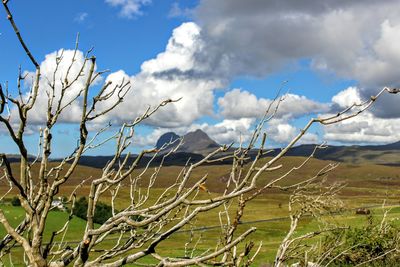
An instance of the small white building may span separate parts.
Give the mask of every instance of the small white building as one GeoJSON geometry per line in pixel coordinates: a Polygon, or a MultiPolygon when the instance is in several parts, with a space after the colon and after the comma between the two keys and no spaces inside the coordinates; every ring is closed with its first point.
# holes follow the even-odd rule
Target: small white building
{"type": "Polygon", "coordinates": [[[65,207],[61,197],[59,197],[59,198],[52,201],[51,206],[54,210],[54,208],[59,210],[64,211],[66,210],[66,207],[65,207]]]}

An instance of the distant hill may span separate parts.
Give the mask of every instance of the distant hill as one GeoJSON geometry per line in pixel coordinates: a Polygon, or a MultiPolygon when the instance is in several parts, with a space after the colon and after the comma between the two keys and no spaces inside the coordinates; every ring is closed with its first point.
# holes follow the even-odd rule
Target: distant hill
{"type": "MultiPolygon", "coordinates": [[[[17,154],[7,154],[7,158],[10,163],[17,162],[19,162],[21,156],[17,154]]],[[[36,157],[36,156],[29,154],[28,155],[28,159],[29,161],[33,161],[36,157]]]]}
{"type": "MultiPolygon", "coordinates": [[[[315,158],[326,160],[330,160],[355,164],[369,164],[392,165],[396,165],[400,166],[400,142],[383,145],[373,145],[361,146],[357,145],[349,146],[328,146],[327,148],[319,150],[315,153],[315,158]]],[[[289,156],[307,156],[311,154],[315,147],[315,145],[301,145],[292,148],[287,154],[289,156]]],[[[274,155],[280,150],[275,149],[274,155]]]]}
{"type": "Polygon", "coordinates": [[[179,151],[186,152],[196,153],[201,154],[209,153],[211,151],[221,146],[213,140],[203,131],[199,129],[193,132],[190,132],[183,136],[183,144],[179,149],[179,151]]]}
{"type": "Polygon", "coordinates": [[[171,143],[175,141],[181,137],[173,132],[168,132],[160,136],[158,140],[157,139],[156,148],[158,149],[162,148],[165,144],[171,143]]]}
{"type": "MultiPolygon", "coordinates": [[[[318,159],[345,162],[355,164],[370,164],[393,165],[400,165],[400,141],[395,143],[382,145],[371,145],[361,146],[357,145],[347,146],[329,146],[324,149],[317,150],[314,157],[318,159]]],[[[184,143],[178,151],[186,153],[193,153],[205,156],[220,145],[210,138],[206,133],[201,130],[196,130],[183,136],[184,143]]],[[[313,151],[316,145],[309,144],[296,146],[288,151],[287,156],[309,156],[313,151]]],[[[157,147],[163,140],[171,140],[171,138],[175,138],[177,135],[173,133],[168,133],[168,134],[161,136],[157,143],[157,147]]],[[[275,148],[272,153],[268,154],[270,156],[277,155],[281,149],[275,148]]],[[[250,156],[256,156],[256,150],[250,152],[250,156]]],[[[229,163],[228,161],[223,163],[229,163]]]]}
{"type": "MultiPolygon", "coordinates": [[[[199,154],[183,152],[176,152],[164,158],[163,154],[158,155],[154,159],[151,155],[143,157],[139,163],[139,167],[145,167],[151,159],[151,166],[159,166],[162,161],[164,166],[183,166],[187,163],[194,163],[204,158],[199,154]]],[[[112,158],[112,156],[82,156],[79,161],[79,165],[87,166],[92,167],[99,168],[103,168],[112,158]]],[[[127,163],[128,167],[137,157],[137,155],[131,155],[127,163]]],[[[120,157],[124,158],[125,154],[120,157]]]]}
{"type": "Polygon", "coordinates": [[[383,145],[364,146],[364,148],[371,150],[400,150],[400,141],[397,142],[389,144],[383,145]]]}
{"type": "MultiPolygon", "coordinates": [[[[162,161],[165,166],[169,166],[173,165],[182,166],[189,162],[190,163],[196,162],[202,159],[205,155],[219,147],[220,145],[213,140],[202,130],[196,130],[188,133],[182,137],[171,131],[160,136],[155,145],[158,150],[166,144],[173,142],[180,138],[183,138],[183,143],[176,152],[164,158],[165,153],[161,153],[152,160],[151,165],[155,166],[159,165],[162,161]]],[[[88,166],[98,168],[103,168],[112,158],[112,156],[83,156],[79,161],[80,165],[88,166]]],[[[145,157],[140,161],[140,166],[145,166],[152,159],[151,155],[145,157]]],[[[164,152],[171,151],[169,150],[179,144],[176,142],[165,148],[164,152]]],[[[132,163],[137,157],[137,155],[131,155],[127,163],[132,163]]]]}
{"type": "MultiPolygon", "coordinates": [[[[173,132],[169,132],[164,134],[160,136],[156,143],[156,148],[160,148],[163,146],[180,138],[183,140],[183,144],[179,147],[178,152],[191,153],[204,155],[208,154],[212,150],[217,149],[220,145],[213,140],[202,130],[198,129],[198,130],[188,133],[182,137],[179,136],[173,132]]],[[[176,142],[170,146],[172,147],[176,147],[178,143],[176,142]]],[[[167,152],[170,149],[166,148],[167,152]]]]}
{"type": "MultiPolygon", "coordinates": [[[[343,162],[351,164],[374,164],[400,166],[400,141],[391,144],[379,145],[370,145],[362,146],[358,145],[346,146],[329,146],[324,149],[317,150],[314,157],[323,160],[329,160],[343,162]]],[[[188,133],[182,137],[173,132],[169,132],[162,135],[155,144],[156,148],[160,148],[164,145],[171,142],[176,141],[172,146],[178,145],[177,139],[183,138],[183,143],[176,153],[171,154],[166,158],[164,158],[165,153],[161,153],[153,159],[152,165],[159,165],[163,159],[164,165],[168,166],[175,165],[180,166],[184,165],[188,162],[191,163],[199,161],[206,155],[220,146],[218,143],[213,140],[202,130],[198,130],[188,133]]],[[[80,159],[79,164],[97,168],[103,168],[112,158],[112,156],[84,156],[80,159]]],[[[316,146],[308,144],[294,147],[287,152],[286,156],[306,157],[310,155],[316,146]]],[[[151,159],[151,155],[147,155],[139,164],[144,167],[151,159]]],[[[10,162],[19,162],[19,155],[8,155],[10,162]]],[[[265,156],[273,156],[278,154],[282,149],[276,148],[265,156]]],[[[249,157],[254,157],[257,153],[257,149],[249,152],[249,157]]],[[[212,164],[231,164],[228,159],[223,162],[216,162],[212,164]]],[[[131,155],[128,162],[132,162],[136,159],[137,155],[131,155]]],[[[34,158],[34,155],[28,155],[31,162],[34,158]]],[[[60,159],[54,159],[55,162],[60,159]]],[[[169,151],[168,147],[165,151],[169,151]]]]}

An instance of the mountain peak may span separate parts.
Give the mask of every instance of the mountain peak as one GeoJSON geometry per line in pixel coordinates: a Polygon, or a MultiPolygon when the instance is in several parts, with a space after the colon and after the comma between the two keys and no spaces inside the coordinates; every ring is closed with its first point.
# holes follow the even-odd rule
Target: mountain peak
{"type": "Polygon", "coordinates": [[[211,139],[205,132],[200,129],[198,129],[196,130],[188,133],[183,137],[195,137],[203,139],[208,139],[212,140],[211,139]]]}
{"type": "Polygon", "coordinates": [[[181,151],[199,153],[201,154],[211,150],[212,149],[219,147],[219,144],[218,144],[208,136],[205,132],[200,129],[187,133],[183,138],[183,144],[181,148],[180,149],[181,151]]]}
{"type": "MultiPolygon", "coordinates": [[[[180,152],[186,152],[204,154],[216,148],[220,145],[210,138],[205,132],[198,128],[197,130],[190,132],[183,136],[183,143],[178,150],[180,152]]],[[[156,148],[159,149],[166,144],[181,137],[173,132],[169,132],[160,136],[156,144],[156,148]]]]}
{"type": "Polygon", "coordinates": [[[165,144],[170,143],[180,138],[176,133],[172,132],[167,132],[160,136],[158,140],[157,139],[156,148],[158,149],[162,148],[165,144]]]}

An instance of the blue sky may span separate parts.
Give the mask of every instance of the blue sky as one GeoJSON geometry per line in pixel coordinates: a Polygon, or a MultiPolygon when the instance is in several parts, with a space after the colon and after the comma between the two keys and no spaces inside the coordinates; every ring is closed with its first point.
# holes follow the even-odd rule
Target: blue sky
{"type": "MultiPolygon", "coordinates": [[[[15,18],[24,36],[38,60],[43,60],[45,55],[61,48],[74,49],[76,33],[80,32],[80,46],[83,51],[93,46],[95,47],[95,54],[99,59],[99,67],[113,70],[126,69],[133,73],[138,72],[141,63],[163,51],[173,29],[181,24],[186,19],[182,18],[169,18],[168,14],[173,2],[167,0],[145,5],[142,9],[143,15],[136,15],[131,19],[119,16],[119,7],[113,7],[102,1],[43,1],[36,3],[29,1],[21,3],[17,1],[10,3],[15,18]]],[[[15,66],[28,61],[20,61],[25,58],[17,40],[14,36],[12,29],[8,23],[3,12],[1,24],[1,41],[2,61],[8,64],[1,64],[1,71],[2,79],[15,75],[15,71],[9,70],[8,66],[15,66]]],[[[30,67],[28,63],[26,67],[30,67]]]]}
{"type": "MultiPolygon", "coordinates": [[[[97,70],[109,69],[92,88],[97,89],[105,81],[131,80],[131,91],[118,109],[93,126],[93,130],[110,120],[114,127],[141,114],[147,105],[153,105],[168,97],[183,97],[182,101],[168,107],[138,128],[134,151],[153,145],[161,134],[171,130],[181,134],[200,128],[220,143],[238,142],[240,136],[246,140],[262,112],[284,82],[284,93],[288,90],[287,103],[283,104],[281,113],[267,125],[266,130],[270,135],[269,146],[283,145],[293,137],[311,116],[327,115],[370,96],[384,86],[398,86],[398,67],[400,63],[400,38],[399,1],[365,1],[361,4],[351,1],[327,1],[322,4],[318,0],[291,1],[287,0],[213,1],[140,0],[48,1],[10,1],[9,6],[25,40],[38,61],[42,63],[43,77],[54,70],[55,52],[64,50],[65,60],[72,55],[76,34],[80,34],[79,50],[83,52],[94,46],[93,54],[97,57],[97,70]]],[[[333,144],[373,144],[400,141],[399,97],[385,97],[374,108],[353,121],[329,127],[316,127],[304,138],[303,143],[316,143],[325,140],[333,144]]],[[[0,22],[0,81],[4,86],[8,81],[11,93],[15,93],[18,66],[28,73],[33,70],[2,10],[0,22]]],[[[78,105],[60,119],[60,124],[54,130],[54,144],[58,149],[52,153],[55,158],[67,154],[76,142],[78,105]]],[[[34,109],[26,141],[31,153],[36,151],[39,127],[43,126],[44,119],[40,110],[42,99],[34,109]]],[[[7,137],[5,127],[0,125],[0,146],[2,151],[13,154],[17,150],[7,137]]],[[[112,154],[111,143],[91,154],[112,154]]],[[[46,97],[44,81],[41,99],[46,97]]],[[[25,91],[29,90],[29,82],[25,81],[25,91]]]]}

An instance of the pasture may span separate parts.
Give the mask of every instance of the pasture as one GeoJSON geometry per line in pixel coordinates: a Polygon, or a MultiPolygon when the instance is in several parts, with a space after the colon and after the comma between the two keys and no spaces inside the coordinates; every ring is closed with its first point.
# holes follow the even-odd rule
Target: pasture
{"type": "MultiPolygon", "coordinates": [[[[300,235],[320,228],[322,224],[326,224],[359,227],[366,223],[366,215],[355,215],[354,208],[372,205],[372,217],[376,220],[380,220],[383,210],[378,207],[384,203],[392,208],[389,213],[388,219],[398,219],[400,214],[398,189],[400,188],[400,168],[377,165],[354,165],[343,163],[327,175],[327,183],[341,182],[346,184],[337,197],[343,201],[344,212],[336,214],[322,215],[323,221],[307,217],[303,218],[295,235],[300,235]]],[[[255,199],[247,203],[244,214],[236,236],[253,226],[257,227],[257,231],[250,236],[242,246],[252,240],[255,244],[255,249],[262,241],[262,248],[253,266],[259,266],[273,261],[278,246],[284,237],[290,225],[287,205],[290,192],[283,192],[277,189],[268,189],[255,199]]],[[[199,215],[195,222],[181,231],[177,232],[158,248],[157,252],[161,255],[167,255],[181,257],[192,253],[196,255],[209,249],[213,250],[220,239],[220,216],[225,210],[219,209],[208,213],[199,215]],[[195,246],[196,250],[191,250],[195,246]]],[[[217,194],[223,190],[230,170],[230,165],[211,165],[197,168],[190,183],[194,183],[197,179],[207,173],[208,177],[206,185],[212,195],[217,194]]],[[[90,180],[100,176],[102,170],[88,167],[80,166],[72,177],[59,193],[58,196],[68,196],[82,180],[87,179],[83,186],[77,190],[77,197],[88,195],[90,180]]],[[[148,203],[153,203],[169,184],[173,182],[182,167],[169,166],[163,168],[149,194],[148,203]]],[[[313,159],[304,167],[288,176],[280,185],[286,185],[293,184],[312,176],[330,162],[313,159]]],[[[85,221],[78,218],[73,218],[63,239],[59,237],[55,240],[66,242],[74,246],[79,242],[85,226],[85,221]]],[[[51,211],[46,228],[45,240],[49,240],[52,232],[61,229],[69,214],[61,211],[51,211]]],[[[260,180],[260,184],[270,181],[273,175],[279,176],[291,168],[299,165],[305,159],[300,157],[287,157],[280,162],[284,167],[276,172],[264,175],[260,180]]],[[[24,214],[22,208],[3,204],[1,207],[14,227],[23,219],[24,214]]],[[[128,183],[120,189],[119,197],[115,201],[115,209],[124,209],[130,201],[128,183]]],[[[141,179],[140,187],[145,191],[149,177],[153,171],[149,169],[141,179]]],[[[11,259],[15,266],[23,265],[22,254],[16,253],[11,259]]],[[[236,203],[232,202],[228,211],[231,219],[234,214],[236,203]]],[[[104,249],[117,241],[110,239],[103,246],[95,249],[104,249]]],[[[110,194],[104,193],[101,200],[106,203],[110,201],[110,194]]],[[[205,198],[210,197],[206,192],[199,192],[199,198],[205,198]]],[[[149,258],[144,258],[142,263],[148,264],[153,261],[149,258]]],[[[4,229],[0,226],[0,237],[5,235],[4,229]]],[[[0,191],[5,193],[6,187],[2,184],[0,191]]],[[[142,170],[138,169],[133,175],[138,175],[142,170]]],[[[16,191],[12,191],[7,197],[12,197],[16,191]]],[[[12,165],[16,172],[18,165],[12,165]]],[[[37,172],[37,168],[33,168],[33,173],[37,172]]]]}

